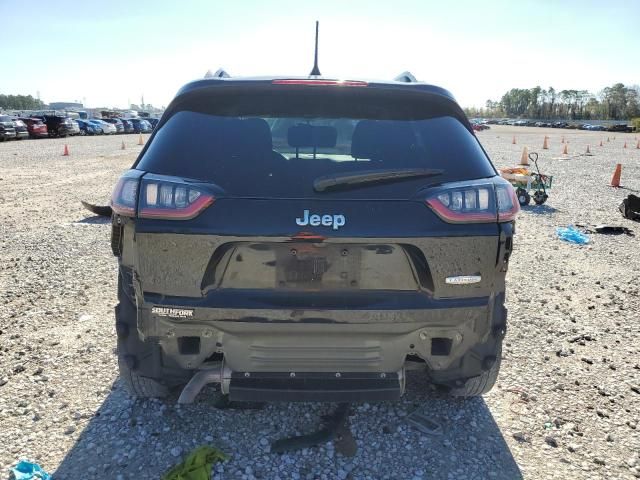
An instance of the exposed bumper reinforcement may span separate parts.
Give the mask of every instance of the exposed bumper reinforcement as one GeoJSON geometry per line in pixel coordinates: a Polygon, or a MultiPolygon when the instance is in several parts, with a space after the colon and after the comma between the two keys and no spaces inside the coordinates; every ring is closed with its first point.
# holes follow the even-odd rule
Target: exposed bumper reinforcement
{"type": "Polygon", "coordinates": [[[324,373],[307,372],[295,373],[274,373],[268,372],[246,373],[233,372],[229,388],[229,398],[233,401],[259,401],[274,402],[278,401],[293,402],[359,402],[364,401],[371,402],[399,400],[405,389],[404,370],[398,372],[384,373],[324,373]]]}
{"type": "Polygon", "coordinates": [[[224,384],[225,380],[230,379],[232,373],[230,369],[221,363],[207,366],[207,367],[196,372],[191,379],[183,389],[178,399],[178,403],[183,404],[193,403],[194,399],[207,384],[216,383],[224,384]]]}

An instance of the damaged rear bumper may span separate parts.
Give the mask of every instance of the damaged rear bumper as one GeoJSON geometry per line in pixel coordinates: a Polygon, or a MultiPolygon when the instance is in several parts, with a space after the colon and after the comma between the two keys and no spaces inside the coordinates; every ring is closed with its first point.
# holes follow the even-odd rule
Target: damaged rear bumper
{"type": "MultiPolygon", "coordinates": [[[[430,304],[421,305],[412,294],[397,302],[405,307],[415,301],[414,308],[391,309],[395,305],[381,305],[379,309],[344,310],[327,308],[315,310],[310,309],[218,308],[210,305],[201,306],[196,302],[175,297],[171,298],[145,294],[145,301],[138,309],[138,335],[158,342],[164,354],[183,369],[194,370],[216,357],[224,357],[225,363],[233,372],[246,373],[365,373],[378,374],[401,371],[408,355],[423,359],[429,370],[436,371],[460,368],[460,361],[472,351],[479,363],[495,349],[495,342],[503,337],[506,326],[506,312],[500,300],[484,298],[446,300],[420,299],[430,304]]],[[[251,294],[244,291],[244,302],[251,302],[251,294]]],[[[226,297],[223,303],[233,305],[233,301],[226,297]]],[[[469,377],[474,372],[468,367],[469,377]]]]}

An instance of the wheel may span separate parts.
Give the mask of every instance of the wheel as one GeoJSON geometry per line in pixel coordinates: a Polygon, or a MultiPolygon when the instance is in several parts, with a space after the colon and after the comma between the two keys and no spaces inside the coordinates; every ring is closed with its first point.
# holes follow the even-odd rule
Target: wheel
{"type": "Polygon", "coordinates": [[[159,368],[160,359],[157,346],[140,340],[137,331],[137,315],[136,306],[130,296],[125,289],[127,288],[123,279],[123,274],[119,271],[118,280],[118,296],[119,302],[115,309],[116,315],[116,330],[118,334],[117,348],[118,352],[118,364],[121,378],[127,391],[131,396],[144,398],[153,397],[166,397],[169,392],[168,387],[156,379],[141,375],[142,370],[151,370],[159,368]],[[144,361],[144,365],[139,364],[144,361]]]}
{"type": "Polygon", "coordinates": [[[169,389],[161,383],[153,379],[139,375],[130,369],[126,364],[122,357],[119,356],[118,361],[120,376],[123,381],[125,388],[130,395],[134,397],[145,398],[161,398],[166,397],[169,393],[169,389]]]}
{"type": "Polygon", "coordinates": [[[525,206],[529,204],[531,200],[531,197],[527,191],[522,188],[518,188],[516,191],[517,196],[519,203],[521,206],[525,206]]]}
{"type": "Polygon", "coordinates": [[[483,395],[491,390],[497,379],[499,373],[501,362],[501,345],[498,349],[496,356],[496,360],[489,370],[484,371],[480,376],[472,378],[466,381],[465,385],[459,388],[452,388],[449,393],[454,396],[465,397],[471,397],[483,395]]]}
{"type": "Polygon", "coordinates": [[[536,191],[534,194],[533,198],[536,205],[541,205],[545,203],[548,198],[547,194],[541,191],[536,191]]]}

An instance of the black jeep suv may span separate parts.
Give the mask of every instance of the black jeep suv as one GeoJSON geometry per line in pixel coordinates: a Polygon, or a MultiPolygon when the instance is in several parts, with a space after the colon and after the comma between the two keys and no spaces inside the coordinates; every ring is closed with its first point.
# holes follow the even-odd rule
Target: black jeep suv
{"type": "Polygon", "coordinates": [[[512,187],[499,177],[452,94],[438,87],[414,82],[337,81],[314,76],[306,78],[214,78],[191,82],[178,92],[133,166],[121,176],[112,196],[112,249],[119,260],[117,330],[120,373],[132,395],[164,396],[170,387],[186,384],[179,401],[190,402],[205,384],[216,382],[231,400],[294,401],[369,401],[397,399],[404,391],[406,368],[420,369],[436,384],[445,385],[454,395],[472,396],[487,392],[497,379],[506,327],[505,278],[519,206],[512,187]]]}

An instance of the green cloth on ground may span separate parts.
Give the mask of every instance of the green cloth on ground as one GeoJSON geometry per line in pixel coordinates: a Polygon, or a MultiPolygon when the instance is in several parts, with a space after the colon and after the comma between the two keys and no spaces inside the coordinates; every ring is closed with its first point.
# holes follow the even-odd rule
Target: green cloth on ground
{"type": "Polygon", "coordinates": [[[173,467],[163,475],[162,480],[210,480],[211,476],[211,471],[213,463],[227,460],[228,456],[216,448],[208,446],[200,446],[191,452],[183,462],[173,467]]]}

